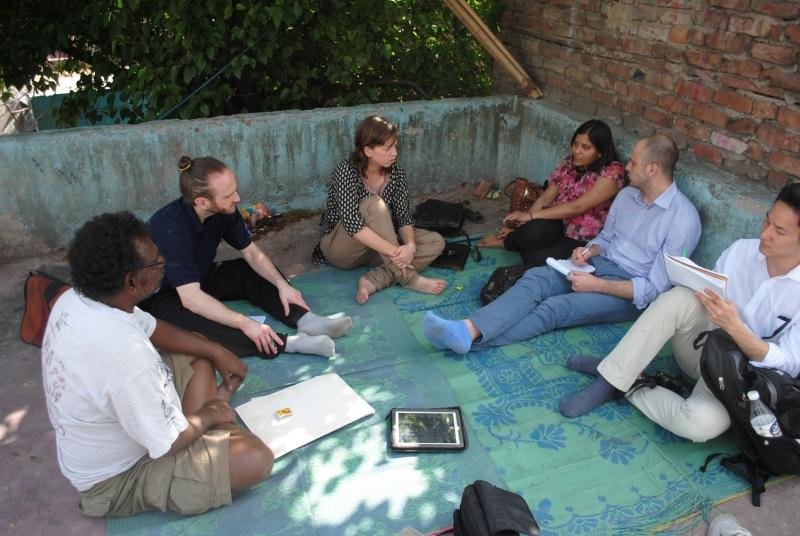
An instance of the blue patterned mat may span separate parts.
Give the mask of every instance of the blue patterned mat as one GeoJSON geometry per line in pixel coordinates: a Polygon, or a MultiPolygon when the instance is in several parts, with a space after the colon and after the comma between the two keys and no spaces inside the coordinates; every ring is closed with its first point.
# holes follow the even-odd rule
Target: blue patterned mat
{"type": "MultiPolygon", "coordinates": [[[[519,258],[502,251],[484,251],[483,260],[460,273],[431,269],[431,274],[448,279],[449,287],[442,296],[429,296],[394,288],[376,294],[362,307],[353,301],[359,271],[345,272],[326,268],[294,279],[314,311],[325,315],[343,311],[355,318],[352,332],[337,342],[337,357],[332,360],[300,355],[286,355],[274,360],[247,359],[251,370],[233,405],[326,372],[336,372],[376,409],[376,414],[279,459],[269,480],[235,498],[233,505],[193,517],[156,513],[108,521],[108,534],[162,534],[391,535],[408,525],[425,532],[450,524],[464,485],[481,478],[520,493],[528,501],[545,534],[640,534],[650,532],[681,533],[713,505],[747,488],[714,464],[706,474],[696,470],[710,452],[735,450],[727,436],[698,446],[683,440],[653,424],[625,402],[611,403],[579,419],[564,419],[557,411],[558,400],[588,384],[589,379],[564,368],[564,360],[573,353],[605,354],[615,345],[628,325],[614,324],[557,331],[528,342],[459,356],[434,350],[420,334],[423,311],[433,309],[449,318],[463,317],[479,306],[477,293],[494,267],[517,263],[519,258]],[[397,455],[388,450],[386,416],[392,407],[462,406],[471,446],[458,454],[397,455]],[[682,519],[687,521],[679,528],[668,528],[682,519]]],[[[668,348],[652,367],[674,371],[668,348]]],[[[237,309],[254,315],[260,312],[246,303],[235,303],[237,309]]]]}

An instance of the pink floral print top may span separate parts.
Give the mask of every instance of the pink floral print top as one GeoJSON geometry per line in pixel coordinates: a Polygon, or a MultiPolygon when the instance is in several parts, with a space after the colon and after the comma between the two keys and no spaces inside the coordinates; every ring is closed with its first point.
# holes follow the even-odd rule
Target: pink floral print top
{"type": "MultiPolygon", "coordinates": [[[[624,187],[625,170],[622,164],[616,161],[610,163],[597,172],[587,171],[580,176],[576,167],[572,163],[572,158],[568,155],[550,175],[550,180],[559,187],[555,205],[561,204],[576,200],[590,190],[598,180],[605,179],[613,181],[618,190],[624,187]]],[[[613,200],[613,198],[590,209],[582,214],[570,218],[564,219],[564,235],[572,239],[588,241],[593,238],[601,231],[613,200]]]]}

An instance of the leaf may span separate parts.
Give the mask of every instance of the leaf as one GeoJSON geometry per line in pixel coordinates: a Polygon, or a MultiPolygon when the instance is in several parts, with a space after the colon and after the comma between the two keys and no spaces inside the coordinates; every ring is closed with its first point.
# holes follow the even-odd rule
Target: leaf
{"type": "Polygon", "coordinates": [[[188,65],[184,67],[183,74],[183,79],[184,83],[189,84],[193,79],[195,75],[195,67],[192,65],[188,65]]]}

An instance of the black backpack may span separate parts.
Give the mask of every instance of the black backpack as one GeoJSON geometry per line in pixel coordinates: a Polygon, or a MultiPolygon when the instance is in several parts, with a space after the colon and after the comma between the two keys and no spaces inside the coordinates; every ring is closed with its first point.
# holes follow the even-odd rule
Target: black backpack
{"type": "MultiPolygon", "coordinates": [[[[753,366],[728,334],[720,328],[710,332],[703,347],[700,364],[701,374],[708,387],[727,409],[735,439],[742,452],[736,456],[722,458],[722,465],[750,483],[752,487],[752,502],[755,507],[760,505],[760,494],[765,491],[764,484],[769,477],[787,474],[800,474],[800,416],[800,381],[779,370],[753,366]],[[777,438],[767,438],[757,435],[750,423],[750,409],[746,394],[749,390],[758,390],[761,399],[776,416],[781,428],[783,435],[777,438]]],[[[700,470],[704,471],[709,462],[721,454],[717,453],[709,456],[700,470]]]]}
{"type": "Polygon", "coordinates": [[[495,486],[483,480],[478,480],[464,488],[459,509],[455,510],[453,514],[454,521],[453,530],[454,536],[516,536],[521,535],[536,536],[540,535],[540,529],[527,504],[522,497],[512,492],[495,486]]]}

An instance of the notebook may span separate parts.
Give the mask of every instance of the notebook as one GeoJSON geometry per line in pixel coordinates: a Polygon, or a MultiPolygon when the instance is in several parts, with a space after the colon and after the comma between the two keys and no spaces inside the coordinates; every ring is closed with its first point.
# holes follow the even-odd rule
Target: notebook
{"type": "Polygon", "coordinates": [[[296,384],[266,396],[256,398],[235,408],[247,428],[264,442],[272,451],[276,459],[291,451],[339,429],[364,417],[374,414],[375,410],[348,385],[338,374],[328,373],[296,384]]]}
{"type": "Polygon", "coordinates": [[[558,271],[567,277],[573,272],[591,273],[595,271],[595,267],[588,264],[584,266],[578,266],[572,263],[570,259],[555,259],[549,256],[546,260],[547,265],[558,271]]]}
{"type": "Polygon", "coordinates": [[[670,281],[673,285],[680,285],[702,293],[707,288],[713,291],[721,297],[725,297],[728,279],[725,275],[704,268],[699,266],[688,258],[669,255],[665,255],[665,265],[668,277],[670,281]]]}

